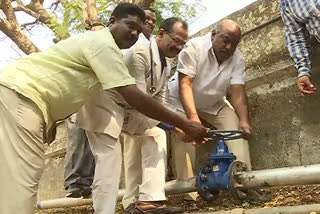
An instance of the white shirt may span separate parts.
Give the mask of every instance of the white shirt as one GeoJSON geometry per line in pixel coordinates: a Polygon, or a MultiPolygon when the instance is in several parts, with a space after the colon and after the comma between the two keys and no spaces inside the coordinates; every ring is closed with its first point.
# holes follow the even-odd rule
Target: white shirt
{"type": "MultiPolygon", "coordinates": [[[[157,46],[156,38],[152,38],[148,44],[146,43],[140,42],[136,44],[129,49],[124,57],[128,68],[130,72],[134,77],[138,88],[145,93],[149,95],[162,104],[167,106],[168,90],[168,81],[170,74],[171,67],[168,61],[166,59],[166,66],[162,69],[158,45],[157,46]],[[150,93],[149,89],[150,87],[154,87],[155,91],[150,93]]],[[[123,129],[129,133],[134,134],[139,134],[144,133],[146,129],[152,128],[156,126],[159,122],[150,118],[148,118],[134,109],[129,108],[128,113],[129,116],[127,121],[124,125],[123,129]]]]}
{"type": "MultiPolygon", "coordinates": [[[[150,43],[150,41],[152,37],[151,36],[149,41],[146,36],[142,33],[140,33],[138,39],[134,45],[141,44],[149,45],[150,43]]],[[[132,48],[127,48],[129,49],[121,49],[121,51],[123,55],[125,61],[126,63],[129,59],[130,61],[130,58],[132,54],[127,54],[127,52],[132,48]]]]}
{"type": "Polygon", "coordinates": [[[233,55],[219,66],[212,47],[211,33],[204,36],[192,39],[187,43],[185,48],[180,53],[178,58],[177,71],[169,81],[169,98],[173,105],[175,105],[178,110],[184,111],[179,98],[179,88],[178,73],[182,73],[193,78],[193,92],[195,103],[197,110],[216,115],[223,106],[227,104],[225,97],[229,86],[233,84],[245,84],[245,67],[242,54],[237,48],[233,55]]]}

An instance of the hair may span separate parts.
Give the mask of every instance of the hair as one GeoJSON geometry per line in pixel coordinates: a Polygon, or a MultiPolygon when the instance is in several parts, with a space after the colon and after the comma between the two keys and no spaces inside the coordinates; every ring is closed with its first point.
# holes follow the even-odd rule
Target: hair
{"type": "Polygon", "coordinates": [[[224,32],[224,27],[221,21],[218,23],[217,24],[215,28],[217,34],[218,33],[224,32]]]}
{"type": "MultiPolygon", "coordinates": [[[[217,34],[218,33],[224,32],[225,28],[224,30],[224,23],[222,23],[226,20],[232,21],[234,22],[233,20],[227,19],[223,19],[219,21],[216,25],[214,29],[215,29],[217,34]]],[[[241,28],[236,24],[238,29],[240,32],[241,34],[241,28]]]]}
{"type": "Polygon", "coordinates": [[[156,14],[158,13],[155,11],[155,9],[147,7],[142,7],[142,8],[144,11],[147,10],[152,12],[156,14]]]}
{"type": "Polygon", "coordinates": [[[116,7],[113,11],[111,15],[117,19],[128,18],[128,15],[134,16],[138,16],[144,24],[146,17],[144,10],[135,4],[129,3],[120,3],[120,4],[116,6],[116,7]]]}
{"type": "Polygon", "coordinates": [[[175,23],[179,22],[182,23],[183,27],[184,30],[188,31],[188,26],[187,22],[186,22],[179,18],[175,17],[170,17],[172,18],[168,18],[164,20],[161,24],[159,28],[160,29],[162,28],[163,29],[169,33],[171,33],[173,31],[173,27],[175,23]]]}

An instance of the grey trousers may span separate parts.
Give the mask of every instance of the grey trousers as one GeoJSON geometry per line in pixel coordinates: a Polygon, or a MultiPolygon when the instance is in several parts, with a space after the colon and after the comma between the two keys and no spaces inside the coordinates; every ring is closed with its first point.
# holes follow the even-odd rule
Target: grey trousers
{"type": "Polygon", "coordinates": [[[68,141],[66,155],[66,159],[64,177],[64,185],[66,190],[71,190],[77,188],[85,188],[90,187],[93,181],[95,165],[94,157],[91,151],[86,134],[85,130],[78,127],[69,119],[67,120],[68,132],[68,141]]]}

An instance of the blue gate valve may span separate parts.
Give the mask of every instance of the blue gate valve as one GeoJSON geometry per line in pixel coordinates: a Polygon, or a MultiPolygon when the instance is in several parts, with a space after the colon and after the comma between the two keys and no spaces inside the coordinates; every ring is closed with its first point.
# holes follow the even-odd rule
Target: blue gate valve
{"type": "Polygon", "coordinates": [[[246,168],[245,163],[239,161],[235,161],[237,157],[232,153],[230,153],[226,144],[224,140],[232,140],[236,139],[243,138],[245,132],[236,130],[211,130],[209,133],[210,138],[207,138],[207,141],[212,142],[217,142],[216,151],[208,156],[208,161],[206,166],[200,169],[199,175],[197,177],[197,186],[199,195],[205,200],[208,201],[213,200],[218,194],[220,190],[227,190],[233,194],[237,194],[234,183],[238,183],[234,180],[234,174],[246,168]]]}

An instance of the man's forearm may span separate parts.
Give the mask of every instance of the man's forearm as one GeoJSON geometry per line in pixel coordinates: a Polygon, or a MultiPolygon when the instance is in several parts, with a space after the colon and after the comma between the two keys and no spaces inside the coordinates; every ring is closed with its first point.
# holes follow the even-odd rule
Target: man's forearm
{"type": "Polygon", "coordinates": [[[246,102],[242,101],[238,101],[234,104],[232,104],[238,116],[240,121],[246,122],[250,122],[249,118],[248,109],[246,102]]]}
{"type": "Polygon", "coordinates": [[[248,109],[247,98],[245,93],[245,89],[244,85],[232,85],[231,88],[231,96],[230,101],[236,112],[238,116],[240,121],[249,122],[249,116],[248,109]]]}
{"type": "Polygon", "coordinates": [[[156,120],[168,123],[178,127],[182,129],[184,129],[184,125],[185,119],[174,113],[166,108],[158,102],[153,99],[149,96],[140,91],[135,85],[129,85],[131,86],[121,87],[117,88],[118,92],[123,96],[127,103],[135,108],[140,112],[147,116],[156,120]]]}
{"type": "Polygon", "coordinates": [[[187,118],[191,119],[193,117],[198,116],[196,108],[194,102],[193,92],[191,87],[187,86],[182,86],[180,89],[180,99],[186,115],[187,117],[187,118]]]}
{"type": "Polygon", "coordinates": [[[199,119],[196,108],[194,99],[192,86],[193,82],[193,79],[183,74],[179,74],[179,83],[180,81],[179,90],[179,94],[182,106],[183,106],[185,113],[188,119],[192,119],[192,120],[196,119],[198,120],[199,119]]]}
{"type": "Polygon", "coordinates": [[[294,62],[296,68],[298,72],[298,77],[305,76],[311,76],[311,66],[310,51],[310,47],[309,40],[303,39],[299,42],[292,38],[291,39],[292,35],[288,35],[287,38],[287,44],[289,52],[294,62]]]}
{"type": "Polygon", "coordinates": [[[294,59],[296,69],[298,70],[298,76],[299,78],[303,76],[307,76],[311,77],[311,60],[308,58],[304,59],[294,59]]]}

